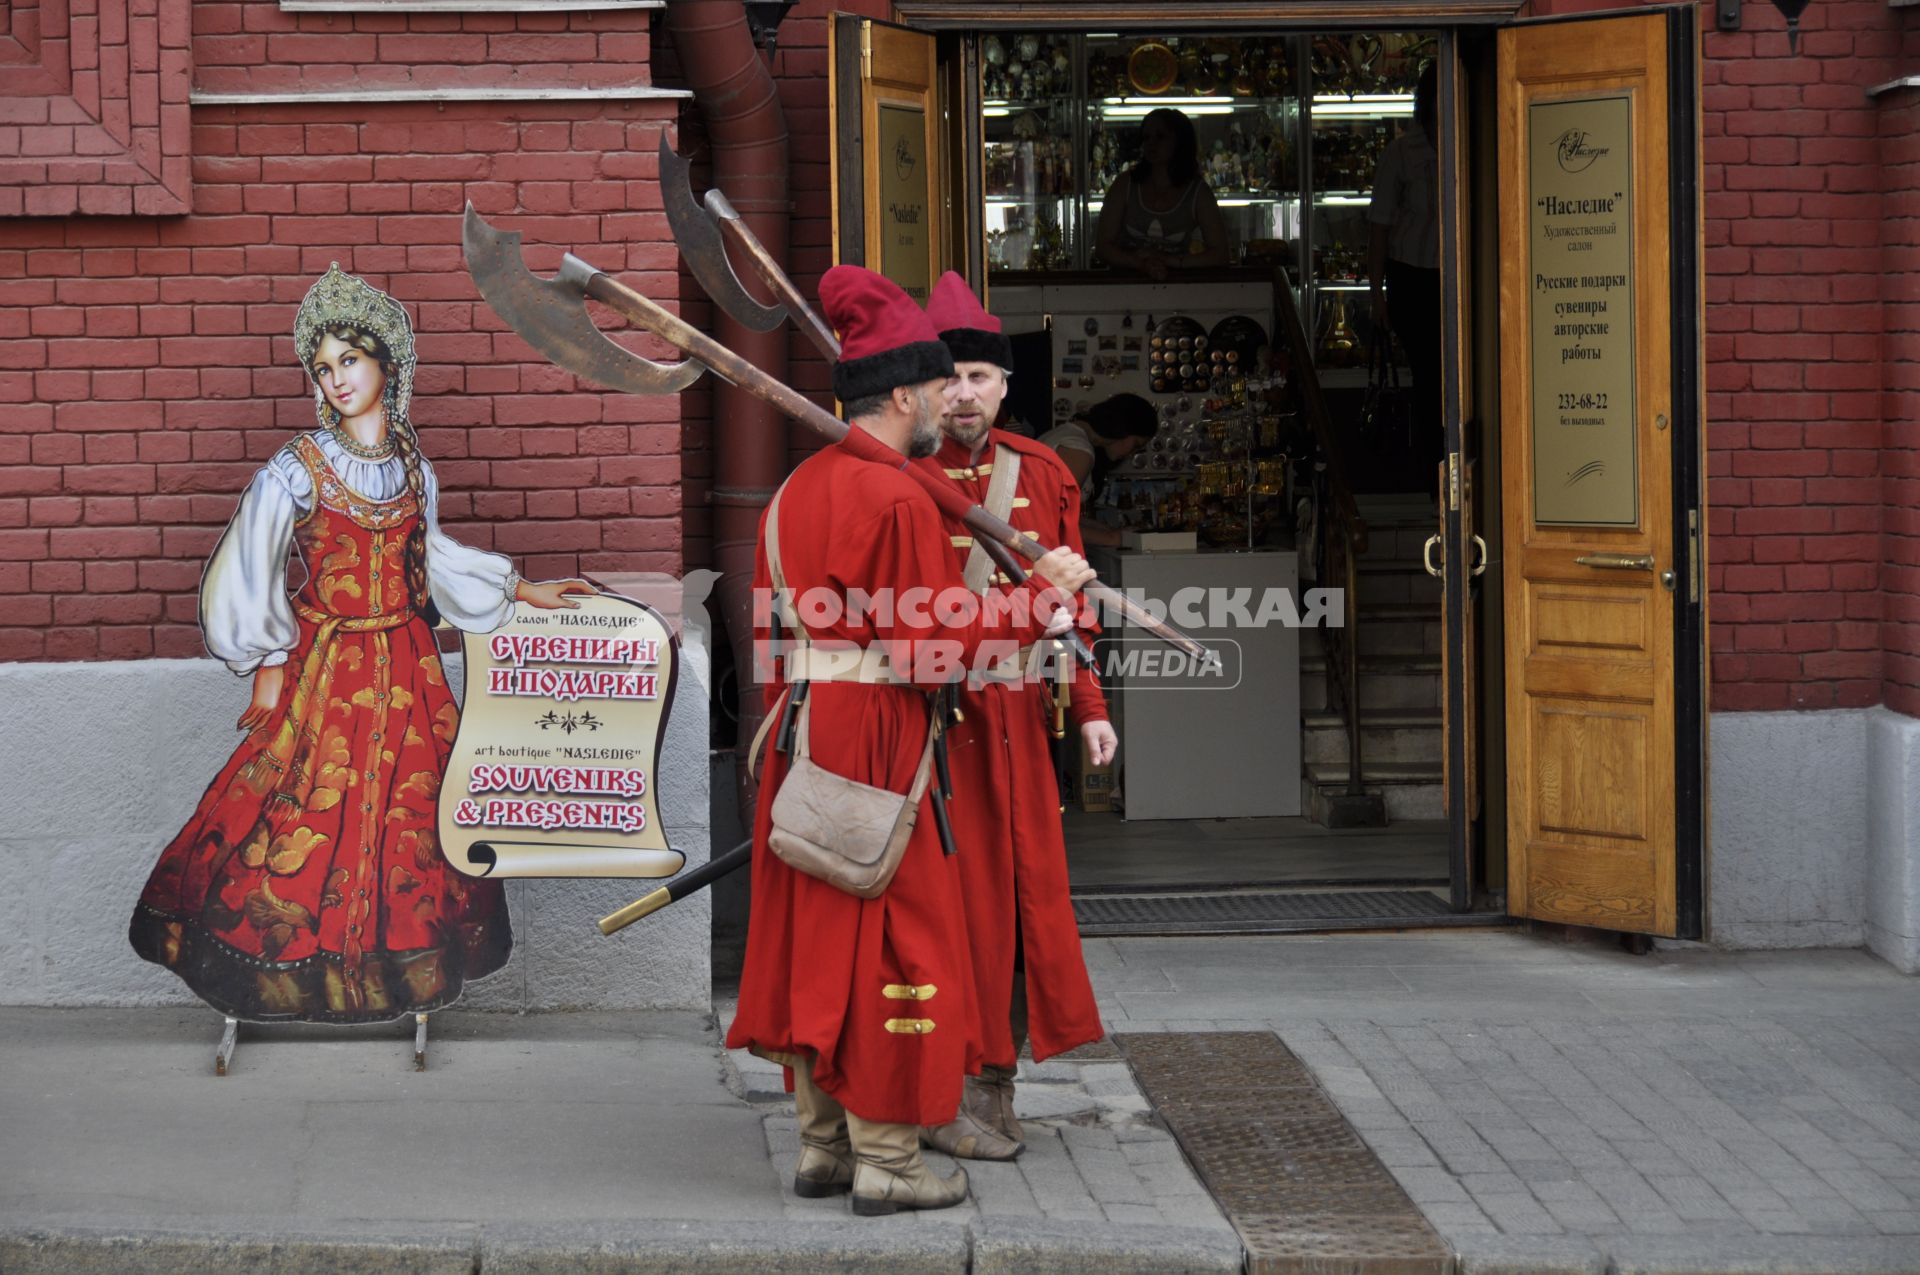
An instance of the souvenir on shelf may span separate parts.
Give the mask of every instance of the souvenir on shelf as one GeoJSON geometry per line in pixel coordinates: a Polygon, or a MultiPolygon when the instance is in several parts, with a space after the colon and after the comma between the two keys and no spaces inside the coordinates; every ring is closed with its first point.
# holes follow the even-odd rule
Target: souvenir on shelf
{"type": "Polygon", "coordinates": [[[1357,365],[1363,356],[1363,350],[1349,314],[1347,294],[1339,292],[1328,293],[1323,308],[1320,334],[1317,344],[1317,361],[1328,367],[1345,367],[1357,365]]]}
{"type": "Polygon", "coordinates": [[[1127,60],[1127,78],[1132,88],[1140,94],[1155,95],[1165,92],[1177,83],[1181,67],[1180,59],[1167,44],[1156,41],[1147,41],[1135,47],[1127,60]]]}
{"type": "Polygon", "coordinates": [[[1197,320],[1177,314],[1161,322],[1148,337],[1148,371],[1153,392],[1169,394],[1188,393],[1206,389],[1208,376],[1207,331],[1197,320]]]}

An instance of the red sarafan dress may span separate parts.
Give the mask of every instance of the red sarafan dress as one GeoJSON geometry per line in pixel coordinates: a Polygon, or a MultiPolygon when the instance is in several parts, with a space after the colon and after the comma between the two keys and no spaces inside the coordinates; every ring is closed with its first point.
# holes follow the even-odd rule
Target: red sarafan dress
{"type": "MultiPolygon", "coordinates": [[[[405,484],[385,500],[369,499],[340,480],[315,434],[297,438],[279,457],[281,482],[264,470],[247,500],[279,499],[309,575],[291,599],[294,631],[280,703],[265,724],[247,737],[208,787],[191,819],[161,854],[133,916],[129,936],[139,956],[172,969],[215,1009],[248,1020],[380,1021],[443,1007],[458,998],[465,982],[497,970],[507,961],[512,941],[502,886],[458,874],[439,853],[436,798],[459,716],[427,621],[429,536],[444,544],[431,513],[405,484]],[[310,490],[303,511],[283,489],[303,473],[310,490]]],[[[499,587],[512,573],[504,560],[456,545],[452,550],[491,563],[495,623],[511,610],[499,587]]],[[[274,521],[245,502],[228,535],[269,535],[247,527],[274,521]]]]}

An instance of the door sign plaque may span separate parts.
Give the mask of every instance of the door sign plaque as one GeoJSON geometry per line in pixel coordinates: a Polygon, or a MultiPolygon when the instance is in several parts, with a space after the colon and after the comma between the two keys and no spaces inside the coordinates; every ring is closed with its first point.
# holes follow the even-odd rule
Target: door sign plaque
{"type": "Polygon", "coordinates": [[[1529,104],[1527,156],[1534,517],[1537,524],[1633,526],[1639,518],[1635,359],[1634,200],[1632,181],[1632,98],[1623,93],[1529,104]]]}

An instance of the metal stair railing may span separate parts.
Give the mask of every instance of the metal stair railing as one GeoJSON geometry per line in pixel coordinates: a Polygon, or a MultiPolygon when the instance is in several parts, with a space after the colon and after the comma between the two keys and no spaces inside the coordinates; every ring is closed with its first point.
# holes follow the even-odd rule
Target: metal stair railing
{"type": "Polygon", "coordinates": [[[1384,826],[1386,819],[1383,796],[1367,792],[1363,783],[1359,669],[1359,559],[1367,548],[1368,530],[1359,512],[1314,363],[1311,346],[1285,269],[1275,269],[1275,327],[1288,354],[1291,381],[1320,453],[1312,484],[1319,580],[1342,588],[1342,625],[1319,627],[1327,665],[1328,706],[1341,716],[1348,742],[1347,778],[1344,791],[1328,798],[1328,827],[1384,826]]]}

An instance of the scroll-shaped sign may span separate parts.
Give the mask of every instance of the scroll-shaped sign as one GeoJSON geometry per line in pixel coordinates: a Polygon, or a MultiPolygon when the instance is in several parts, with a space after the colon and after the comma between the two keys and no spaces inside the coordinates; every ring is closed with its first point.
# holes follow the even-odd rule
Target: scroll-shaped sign
{"type": "Polygon", "coordinates": [[[640,602],[605,593],[581,598],[578,609],[537,610],[520,606],[511,622],[488,634],[465,634],[465,703],[439,799],[440,840],[447,860],[467,875],[497,877],[659,878],[674,875],[686,857],[669,847],[660,819],[655,775],[679,658],[678,642],[660,613],[640,602]]]}

